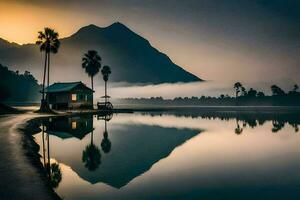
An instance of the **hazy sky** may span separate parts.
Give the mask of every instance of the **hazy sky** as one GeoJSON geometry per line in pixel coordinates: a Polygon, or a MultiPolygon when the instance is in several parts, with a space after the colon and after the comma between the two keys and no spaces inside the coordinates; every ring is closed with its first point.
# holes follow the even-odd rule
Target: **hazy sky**
{"type": "Polygon", "coordinates": [[[300,82],[300,1],[296,0],[189,0],[182,1],[176,0],[121,0],[83,1],[75,0],[71,1],[43,0],[0,0],[0,37],[12,41],[20,43],[28,43],[34,41],[38,30],[46,26],[54,27],[63,37],[69,36],[81,27],[92,23],[101,26],[106,26],[116,21],[120,21],[136,32],[150,41],[152,45],[167,54],[177,64],[206,80],[223,81],[231,81],[240,80],[244,82],[254,82],[289,83],[300,82]]]}

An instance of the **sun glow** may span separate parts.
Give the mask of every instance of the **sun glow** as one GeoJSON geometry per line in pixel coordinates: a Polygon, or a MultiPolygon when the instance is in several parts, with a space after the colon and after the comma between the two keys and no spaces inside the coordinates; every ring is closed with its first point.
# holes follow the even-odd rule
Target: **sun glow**
{"type": "Polygon", "coordinates": [[[15,42],[21,44],[27,43],[31,43],[35,42],[37,36],[37,32],[41,30],[46,26],[53,28],[60,33],[60,37],[64,37],[68,36],[74,32],[79,26],[80,28],[81,21],[80,17],[76,16],[76,24],[74,24],[75,15],[65,9],[63,10],[59,9],[53,10],[47,9],[47,7],[36,6],[23,4],[18,4],[11,2],[4,2],[0,1],[0,37],[11,42],[15,42]],[[44,14],[50,12],[52,17],[48,17],[44,14]],[[65,23],[60,23],[63,18],[65,23]]]}

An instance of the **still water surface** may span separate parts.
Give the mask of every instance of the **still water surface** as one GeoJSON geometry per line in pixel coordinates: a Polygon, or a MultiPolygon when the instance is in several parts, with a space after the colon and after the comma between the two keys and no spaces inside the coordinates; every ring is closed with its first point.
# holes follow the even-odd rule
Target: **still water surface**
{"type": "Polygon", "coordinates": [[[297,128],[300,123],[300,114],[267,114],[261,115],[228,113],[191,115],[171,113],[136,113],[134,114],[119,114],[111,116],[80,116],[47,118],[43,119],[44,131],[35,135],[36,142],[40,145],[41,160],[47,166],[49,157],[51,161],[50,170],[52,185],[57,193],[64,199],[70,200],[77,199],[128,199],[132,200],[157,199],[300,199],[300,135],[297,128]]]}

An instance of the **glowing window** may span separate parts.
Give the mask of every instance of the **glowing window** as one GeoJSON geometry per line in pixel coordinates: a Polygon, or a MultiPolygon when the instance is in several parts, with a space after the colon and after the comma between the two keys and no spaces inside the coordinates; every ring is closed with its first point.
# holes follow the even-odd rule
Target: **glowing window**
{"type": "Polygon", "coordinates": [[[72,94],[71,97],[72,101],[76,101],[77,99],[77,95],[76,94],[72,94]]]}
{"type": "Polygon", "coordinates": [[[77,123],[78,122],[74,121],[72,123],[72,129],[76,129],[77,127],[77,123]]]}

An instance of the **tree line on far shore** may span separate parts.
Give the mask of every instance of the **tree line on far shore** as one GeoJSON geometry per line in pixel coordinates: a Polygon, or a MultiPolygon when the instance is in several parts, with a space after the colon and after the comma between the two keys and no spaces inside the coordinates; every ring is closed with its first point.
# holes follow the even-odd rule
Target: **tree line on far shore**
{"type": "Polygon", "coordinates": [[[222,94],[218,97],[204,96],[198,97],[194,96],[190,97],[176,97],[172,99],[165,99],[162,97],[140,98],[128,98],[122,99],[123,103],[148,104],[177,105],[188,105],[211,106],[300,106],[300,97],[299,86],[296,84],[292,87],[290,91],[285,91],[277,85],[273,85],[270,87],[272,94],[267,96],[264,92],[255,90],[256,89],[251,88],[247,90],[240,82],[236,82],[233,87],[235,93],[234,97],[227,95],[222,94]]]}

